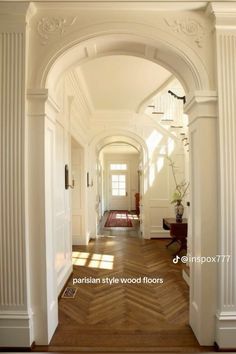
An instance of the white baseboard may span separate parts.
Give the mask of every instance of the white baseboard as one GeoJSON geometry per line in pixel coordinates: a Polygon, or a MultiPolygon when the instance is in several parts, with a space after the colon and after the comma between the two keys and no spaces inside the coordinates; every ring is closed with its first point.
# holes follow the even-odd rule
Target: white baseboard
{"type": "Polygon", "coordinates": [[[72,245],[87,245],[88,243],[86,239],[81,236],[77,235],[72,235],[72,245]]]}
{"type": "Polygon", "coordinates": [[[220,350],[235,350],[236,352],[236,313],[232,311],[233,312],[222,313],[218,313],[216,316],[216,342],[220,350]]]}
{"type": "Polygon", "coordinates": [[[152,226],[150,228],[149,234],[149,238],[171,238],[170,236],[170,232],[166,230],[165,231],[162,227],[158,227],[152,226]]]}
{"type": "Polygon", "coordinates": [[[171,239],[171,237],[167,235],[163,234],[150,234],[150,238],[153,238],[151,239],[156,238],[167,239],[171,239]]]}
{"type": "Polygon", "coordinates": [[[57,294],[58,296],[66,283],[69,277],[72,272],[73,269],[72,264],[68,264],[60,275],[59,279],[57,281],[57,294]]]}
{"type": "Polygon", "coordinates": [[[10,348],[17,347],[30,348],[33,342],[32,337],[32,319],[28,313],[24,311],[5,311],[0,313],[0,347],[12,347],[10,348]]]}

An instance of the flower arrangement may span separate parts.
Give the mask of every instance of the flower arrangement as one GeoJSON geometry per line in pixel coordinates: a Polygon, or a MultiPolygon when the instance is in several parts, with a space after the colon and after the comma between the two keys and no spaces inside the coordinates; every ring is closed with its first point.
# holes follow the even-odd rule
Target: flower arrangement
{"type": "Polygon", "coordinates": [[[175,190],[172,196],[171,203],[172,204],[176,204],[176,203],[180,204],[182,201],[189,187],[189,183],[185,182],[187,181],[181,181],[179,184],[176,177],[176,166],[172,159],[169,157],[167,157],[168,161],[169,161],[172,172],[175,184],[175,190]]]}

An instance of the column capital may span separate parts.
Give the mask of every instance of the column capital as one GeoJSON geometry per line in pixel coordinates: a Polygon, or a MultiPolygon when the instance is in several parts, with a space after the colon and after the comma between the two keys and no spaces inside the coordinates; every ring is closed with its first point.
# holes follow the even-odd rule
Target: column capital
{"type": "Polygon", "coordinates": [[[229,1],[223,2],[224,1],[220,2],[210,2],[207,7],[206,12],[207,16],[212,16],[215,23],[215,27],[217,28],[234,29],[236,30],[236,2],[227,2],[229,1]]]}
{"type": "Polygon", "coordinates": [[[22,28],[25,28],[27,23],[29,22],[32,17],[37,11],[36,7],[33,3],[27,2],[3,2],[2,4],[1,2],[0,13],[0,32],[17,32],[22,30],[22,28]]]}
{"type": "Polygon", "coordinates": [[[43,115],[47,112],[49,112],[52,110],[57,113],[61,112],[60,111],[60,108],[51,96],[49,96],[49,92],[48,89],[44,88],[39,88],[41,89],[28,89],[27,93],[28,107],[28,111],[29,115],[33,116],[36,115],[43,115]]]}
{"type": "Polygon", "coordinates": [[[196,91],[188,94],[186,98],[186,104],[184,107],[184,113],[188,114],[190,119],[191,123],[197,119],[202,118],[216,118],[217,116],[217,95],[216,91],[196,91]]]}

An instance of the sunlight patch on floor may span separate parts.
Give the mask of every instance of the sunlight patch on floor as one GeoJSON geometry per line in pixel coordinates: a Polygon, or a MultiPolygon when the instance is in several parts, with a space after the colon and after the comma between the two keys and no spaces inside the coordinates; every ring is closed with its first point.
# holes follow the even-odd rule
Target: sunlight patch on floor
{"type": "Polygon", "coordinates": [[[128,216],[128,219],[138,220],[139,219],[137,215],[135,214],[129,214],[123,213],[125,214],[119,213],[121,214],[116,214],[116,219],[127,219],[128,216]]]}
{"type": "Polygon", "coordinates": [[[109,269],[113,269],[114,257],[113,255],[99,254],[93,254],[86,252],[72,252],[72,261],[73,265],[80,266],[85,266],[90,268],[109,269]]]}
{"type": "Polygon", "coordinates": [[[139,217],[135,214],[128,214],[128,218],[131,219],[135,220],[139,220],[139,217]]]}
{"type": "Polygon", "coordinates": [[[116,214],[116,219],[126,219],[127,218],[127,214],[116,214]]]}

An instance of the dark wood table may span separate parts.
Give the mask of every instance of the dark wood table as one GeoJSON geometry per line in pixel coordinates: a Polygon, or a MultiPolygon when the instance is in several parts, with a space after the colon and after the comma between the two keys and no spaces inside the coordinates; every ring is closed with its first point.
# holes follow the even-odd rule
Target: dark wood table
{"type": "Polygon", "coordinates": [[[176,252],[175,256],[179,254],[182,250],[187,250],[187,230],[188,228],[187,219],[183,219],[182,222],[176,222],[176,218],[164,218],[163,221],[163,228],[166,230],[170,230],[170,235],[172,238],[171,242],[166,246],[168,248],[172,243],[176,242],[180,243],[180,247],[178,251],[176,252]]]}

